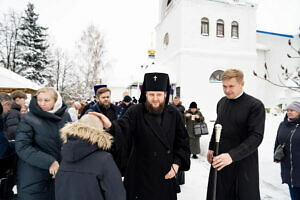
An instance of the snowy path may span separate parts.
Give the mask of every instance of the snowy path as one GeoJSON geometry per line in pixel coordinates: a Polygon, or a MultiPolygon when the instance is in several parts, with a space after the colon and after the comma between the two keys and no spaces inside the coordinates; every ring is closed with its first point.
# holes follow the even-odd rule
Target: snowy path
{"type": "MultiPolygon", "coordinates": [[[[276,117],[267,115],[265,133],[263,141],[259,148],[260,181],[261,199],[264,200],[289,200],[290,198],[288,188],[286,184],[281,184],[280,171],[280,165],[273,162],[272,159],[275,138],[277,129],[280,122],[283,118],[283,115],[276,117]]],[[[185,185],[181,185],[181,192],[178,196],[178,200],[206,200],[206,193],[210,166],[206,160],[206,155],[210,138],[210,135],[206,136],[202,136],[200,141],[201,147],[201,156],[199,156],[199,159],[191,159],[191,167],[189,171],[185,173],[185,185]]],[[[212,123],[208,123],[210,130],[212,130],[212,123]]],[[[17,188],[14,188],[15,193],[17,188]]]]}
{"type": "Polygon", "coordinates": [[[178,200],[205,200],[206,198],[206,192],[208,180],[208,175],[210,167],[210,166],[206,161],[202,155],[199,159],[191,159],[191,166],[190,171],[186,172],[185,175],[185,184],[181,186],[181,192],[178,196],[178,200]]]}
{"type": "MultiPolygon", "coordinates": [[[[179,200],[206,200],[206,193],[208,177],[210,165],[205,160],[204,156],[202,156],[198,159],[192,159],[190,171],[186,172],[186,184],[181,186],[181,192],[178,196],[179,200]]],[[[261,196],[262,200],[286,200],[290,199],[289,196],[288,189],[286,185],[282,185],[279,175],[279,169],[277,170],[271,169],[271,171],[267,170],[261,170],[260,174],[261,178],[260,182],[261,196]],[[268,174],[272,176],[268,178],[268,174]],[[277,180],[276,184],[273,182],[277,180]],[[275,177],[276,174],[276,179],[275,177]]]]}

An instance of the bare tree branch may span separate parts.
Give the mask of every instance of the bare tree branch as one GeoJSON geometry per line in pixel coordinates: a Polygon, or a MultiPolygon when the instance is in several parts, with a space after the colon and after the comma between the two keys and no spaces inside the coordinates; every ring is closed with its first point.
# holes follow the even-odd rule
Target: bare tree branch
{"type": "MultiPolygon", "coordinates": [[[[296,67],[295,71],[291,72],[289,72],[288,68],[283,66],[283,65],[280,66],[282,71],[282,72],[279,76],[278,74],[279,83],[277,83],[273,80],[270,79],[269,70],[269,69],[266,62],[264,65],[264,70],[265,72],[263,76],[262,75],[258,75],[254,70],[253,72],[254,76],[255,76],[260,79],[266,81],[275,86],[282,88],[286,88],[296,92],[300,92],[300,67],[296,67]],[[296,86],[289,85],[284,82],[283,80],[288,81],[290,81],[296,85],[296,86]]],[[[288,43],[288,44],[291,48],[294,51],[298,54],[300,55],[300,50],[297,50],[292,44],[291,40],[289,38],[288,43]]],[[[290,58],[300,58],[299,56],[292,56],[289,54],[287,54],[287,57],[290,58]]]]}

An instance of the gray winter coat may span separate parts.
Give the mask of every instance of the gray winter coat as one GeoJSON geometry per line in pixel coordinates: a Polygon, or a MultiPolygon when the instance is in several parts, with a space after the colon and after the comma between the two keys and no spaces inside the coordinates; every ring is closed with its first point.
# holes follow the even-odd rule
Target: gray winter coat
{"type": "Polygon", "coordinates": [[[26,113],[19,124],[16,135],[16,151],[19,157],[18,168],[18,200],[55,200],[54,187],[54,180],[50,174],[49,169],[51,165],[55,160],[60,162],[61,158],[60,154],[61,142],[59,134],[59,129],[64,126],[65,123],[72,121],[69,115],[66,111],[67,105],[65,104],[54,114],[42,110],[37,104],[36,97],[34,97],[31,101],[29,106],[30,112],[26,113]]]}

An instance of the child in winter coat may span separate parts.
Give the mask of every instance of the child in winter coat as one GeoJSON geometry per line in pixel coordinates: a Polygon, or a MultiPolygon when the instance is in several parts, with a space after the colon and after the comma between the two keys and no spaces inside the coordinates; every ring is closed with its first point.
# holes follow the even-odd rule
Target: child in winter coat
{"type": "Polygon", "coordinates": [[[104,131],[102,123],[98,117],[89,114],[83,116],[77,123],[68,124],[63,128],[61,130],[61,137],[64,142],[61,153],[62,155],[62,161],[55,180],[55,190],[56,200],[89,200],[93,199],[102,200],[125,200],[126,196],[120,173],[115,163],[111,154],[107,152],[111,147],[113,137],[104,131]]]}

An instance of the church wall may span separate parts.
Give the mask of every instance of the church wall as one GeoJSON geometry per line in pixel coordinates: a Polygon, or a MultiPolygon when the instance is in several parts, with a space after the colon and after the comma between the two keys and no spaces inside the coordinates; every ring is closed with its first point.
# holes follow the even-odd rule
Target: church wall
{"type": "MultiPolygon", "coordinates": [[[[280,72],[280,65],[289,66],[294,69],[296,65],[300,66],[300,59],[288,59],[286,54],[291,53],[291,49],[287,45],[288,38],[266,34],[256,33],[256,5],[246,4],[241,5],[224,3],[210,0],[176,0],[166,15],[163,15],[161,23],[156,27],[157,33],[157,45],[156,63],[159,63],[161,71],[169,73],[171,78],[171,82],[181,87],[181,100],[187,109],[191,101],[196,101],[208,120],[213,120],[215,116],[216,105],[219,99],[224,95],[222,89],[222,84],[208,81],[211,75],[215,70],[225,70],[231,68],[237,68],[243,70],[245,77],[245,92],[262,100],[266,106],[273,105],[284,102],[289,102],[293,99],[300,99],[289,91],[273,86],[264,81],[259,79],[252,74],[254,70],[259,74],[263,75],[264,69],[264,62],[267,61],[271,78],[275,80],[280,72]],[[220,38],[216,36],[216,22],[219,18],[225,21],[225,38],[220,38]],[[209,20],[209,36],[201,36],[201,18],[206,16],[209,20]],[[239,39],[235,39],[231,38],[231,22],[236,20],[239,24],[239,39]],[[171,35],[168,47],[163,47],[163,37],[167,31],[171,35]]],[[[300,46],[300,39],[297,37],[296,43],[300,46]]]]}
{"type": "Polygon", "coordinates": [[[170,12],[165,16],[163,21],[156,27],[156,49],[157,53],[156,56],[156,60],[158,60],[162,62],[172,55],[179,49],[181,48],[182,44],[182,36],[181,32],[182,26],[182,11],[180,5],[176,4],[173,4],[172,11],[173,12],[170,12]],[[166,33],[170,34],[169,35],[169,42],[167,46],[164,43],[164,38],[166,33]]]}
{"type": "Polygon", "coordinates": [[[218,59],[215,59],[216,55],[212,54],[193,53],[189,53],[185,52],[182,56],[181,70],[181,80],[180,84],[181,88],[181,99],[184,105],[188,106],[191,101],[196,101],[201,109],[209,119],[214,119],[216,106],[220,98],[224,95],[221,82],[210,82],[209,79],[212,73],[217,70],[225,70],[231,68],[237,68],[242,70],[245,74],[245,90],[248,94],[255,95],[255,89],[253,89],[254,80],[252,76],[252,68],[255,64],[255,55],[249,56],[238,56],[234,55],[228,56],[218,56],[218,59]]]}
{"type": "Polygon", "coordinates": [[[183,1],[183,30],[182,28],[183,36],[183,48],[187,48],[191,49],[195,48],[200,49],[203,51],[211,51],[242,52],[251,52],[255,51],[255,28],[256,24],[255,15],[256,8],[254,7],[234,5],[211,1],[203,0],[189,0],[187,1],[183,1]],[[209,19],[209,36],[205,36],[201,35],[201,20],[204,16],[209,19]],[[216,24],[218,19],[222,19],[224,22],[224,37],[222,38],[216,36],[216,24]],[[236,20],[239,24],[239,38],[234,40],[231,36],[231,23],[236,20]]]}
{"type": "MultiPolygon", "coordinates": [[[[165,68],[171,76],[176,77],[176,82],[171,77],[171,82],[181,87],[181,100],[187,109],[191,101],[196,101],[201,109],[209,115],[214,115],[216,104],[223,95],[222,87],[221,83],[210,83],[209,78],[215,70],[225,70],[229,68],[241,68],[246,74],[250,74],[254,70],[256,58],[255,45],[255,20],[248,20],[249,16],[255,18],[255,8],[240,6],[240,10],[234,12],[234,6],[212,1],[200,0],[187,0],[174,3],[172,10],[157,27],[157,63],[161,64],[161,69],[165,68]],[[210,21],[210,35],[207,37],[201,35],[201,17],[207,17],[210,21]],[[225,38],[220,38],[216,37],[216,22],[219,18],[224,20],[225,24],[225,38]],[[239,22],[239,39],[231,39],[231,22],[234,20],[239,22]],[[164,48],[162,44],[164,34],[167,30],[170,34],[170,42],[167,48],[164,48]]],[[[245,88],[249,89],[250,93],[254,93],[255,90],[247,86],[255,85],[254,77],[246,78],[247,83],[245,88]]]]}
{"type": "MultiPolygon", "coordinates": [[[[264,65],[266,61],[268,69],[270,80],[280,85],[279,76],[282,73],[281,66],[282,65],[289,68],[287,69],[291,72],[295,70],[297,66],[300,66],[300,59],[291,59],[287,57],[287,52],[291,55],[296,55],[296,52],[293,51],[288,44],[288,40],[291,39],[292,43],[297,47],[297,45],[300,41],[298,37],[290,38],[282,36],[261,33],[257,33],[256,36],[258,44],[261,44],[267,48],[264,51],[260,50],[257,51],[258,58],[256,64],[257,70],[256,70],[259,75],[263,76],[265,72],[264,65]]],[[[277,105],[280,103],[289,103],[293,100],[300,100],[299,94],[293,92],[288,89],[283,89],[279,87],[273,85],[263,80],[257,80],[258,84],[258,95],[264,102],[266,106],[272,106],[277,105]]],[[[288,81],[287,84],[291,84],[288,81]]]]}

